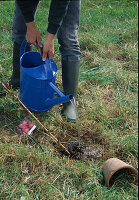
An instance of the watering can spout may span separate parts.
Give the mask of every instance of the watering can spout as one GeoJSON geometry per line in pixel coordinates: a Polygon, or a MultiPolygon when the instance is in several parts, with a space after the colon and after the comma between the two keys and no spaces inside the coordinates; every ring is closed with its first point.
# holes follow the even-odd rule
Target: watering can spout
{"type": "Polygon", "coordinates": [[[49,84],[54,91],[56,92],[59,97],[54,98],[50,99],[46,99],[44,103],[44,107],[48,107],[53,106],[57,104],[65,103],[69,101],[74,99],[73,95],[72,94],[68,95],[64,95],[51,81],[49,84]]]}

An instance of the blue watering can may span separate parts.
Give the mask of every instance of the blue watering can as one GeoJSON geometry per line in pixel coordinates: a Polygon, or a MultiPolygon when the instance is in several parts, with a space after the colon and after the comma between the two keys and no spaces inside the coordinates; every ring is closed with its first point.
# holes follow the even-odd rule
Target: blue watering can
{"type": "Polygon", "coordinates": [[[26,45],[27,43],[25,39],[22,43],[20,50],[20,98],[21,100],[27,108],[33,111],[38,112],[44,112],[50,110],[54,105],[67,102],[73,99],[73,95],[70,94],[65,96],[55,85],[57,70],[57,66],[53,59],[50,60],[47,56],[46,62],[42,61],[42,58],[39,52],[32,51],[30,52],[25,52],[26,45]],[[54,93],[56,92],[58,96],[58,97],[54,98],[54,93]]]}

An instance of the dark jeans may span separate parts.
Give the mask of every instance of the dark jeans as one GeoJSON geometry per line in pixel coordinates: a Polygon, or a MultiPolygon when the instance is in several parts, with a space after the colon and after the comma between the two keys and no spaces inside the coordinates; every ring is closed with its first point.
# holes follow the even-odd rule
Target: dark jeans
{"type": "MultiPolygon", "coordinates": [[[[68,7],[68,10],[65,17],[64,18],[62,24],[59,29],[57,35],[58,41],[60,45],[60,47],[59,49],[61,54],[61,58],[62,60],[71,61],[75,61],[80,60],[80,54],[81,56],[80,49],[78,39],[78,31],[80,20],[80,7],[81,1],[79,0],[75,0],[71,1],[68,7]]],[[[21,44],[25,37],[26,33],[26,25],[22,14],[20,9],[17,4],[16,0],[15,3],[15,13],[13,21],[12,36],[13,43],[14,42],[21,44]]],[[[37,5],[34,5],[34,16],[37,9],[37,5]]]]}

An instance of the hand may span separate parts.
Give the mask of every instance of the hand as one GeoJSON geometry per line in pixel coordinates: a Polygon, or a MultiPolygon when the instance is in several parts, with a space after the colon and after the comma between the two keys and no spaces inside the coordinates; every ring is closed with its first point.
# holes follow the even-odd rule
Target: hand
{"type": "Polygon", "coordinates": [[[43,61],[45,61],[47,57],[47,53],[48,55],[51,60],[54,55],[54,39],[55,35],[50,33],[47,33],[47,36],[46,36],[44,45],[43,50],[43,56],[42,57],[43,61]]]}
{"type": "Polygon", "coordinates": [[[40,33],[37,28],[34,22],[28,22],[30,23],[26,23],[27,29],[26,38],[27,42],[36,46],[36,40],[41,48],[42,46],[42,42],[41,38],[40,33]]]}

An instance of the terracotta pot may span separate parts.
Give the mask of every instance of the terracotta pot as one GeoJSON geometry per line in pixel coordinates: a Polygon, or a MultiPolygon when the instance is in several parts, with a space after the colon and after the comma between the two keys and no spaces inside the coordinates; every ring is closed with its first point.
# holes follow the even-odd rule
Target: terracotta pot
{"type": "Polygon", "coordinates": [[[135,181],[138,182],[138,171],[132,166],[128,164],[127,164],[119,159],[115,158],[111,158],[107,160],[104,164],[102,168],[102,169],[104,176],[106,184],[106,185],[109,189],[110,185],[110,181],[112,177],[116,172],[121,170],[123,169],[127,169],[129,173],[130,174],[135,177],[135,181]]]}

